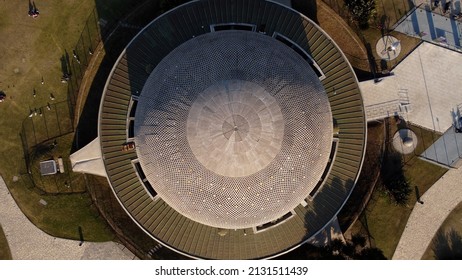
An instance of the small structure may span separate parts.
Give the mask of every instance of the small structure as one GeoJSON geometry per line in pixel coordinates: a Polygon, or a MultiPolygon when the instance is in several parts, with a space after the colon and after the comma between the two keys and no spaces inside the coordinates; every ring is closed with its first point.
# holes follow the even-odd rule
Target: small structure
{"type": "Polygon", "coordinates": [[[59,157],[57,161],[58,161],[58,165],[59,169],[58,167],[60,173],[64,173],[65,172],[64,167],[63,161],[62,157],[59,157]]]}
{"type": "Polygon", "coordinates": [[[70,155],[70,159],[73,172],[78,172],[91,174],[101,176],[107,177],[106,170],[102,159],[100,142],[100,138],[96,138],[84,147],[70,155]]]}
{"type": "Polygon", "coordinates": [[[42,176],[47,175],[52,175],[57,173],[57,168],[55,160],[46,160],[48,161],[44,161],[40,162],[40,171],[42,176]]]}
{"type": "Polygon", "coordinates": [[[124,143],[122,147],[122,151],[127,151],[134,150],[135,148],[135,143],[133,142],[126,142],[128,143],[124,143]]]}
{"type": "Polygon", "coordinates": [[[389,61],[397,58],[400,53],[401,49],[400,41],[395,37],[389,35],[385,35],[379,39],[376,45],[376,51],[379,56],[384,60],[389,61]]]}
{"type": "Polygon", "coordinates": [[[395,150],[402,154],[408,154],[412,153],[415,149],[417,145],[418,142],[416,134],[411,130],[409,129],[399,129],[395,134],[393,138],[393,146],[395,150]]]}

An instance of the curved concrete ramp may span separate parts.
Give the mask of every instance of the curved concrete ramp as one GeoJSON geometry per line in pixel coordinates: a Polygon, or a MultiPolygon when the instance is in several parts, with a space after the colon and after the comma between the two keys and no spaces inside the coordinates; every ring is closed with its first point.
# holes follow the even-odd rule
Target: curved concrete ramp
{"type": "Polygon", "coordinates": [[[127,260],[136,258],[131,252],[122,245],[112,242],[97,243],[91,242],[84,242],[80,247],[80,241],[56,238],[45,233],[32,224],[22,212],[19,208],[9,192],[4,180],[0,176],[0,204],[2,208],[0,212],[0,223],[2,226],[5,234],[14,260],[88,260],[92,259],[105,260],[127,260]]]}
{"type": "Polygon", "coordinates": [[[462,201],[462,189],[460,186],[460,178],[462,178],[462,168],[450,170],[433,185],[421,198],[424,204],[416,203],[394,254],[393,259],[404,260],[420,260],[428,247],[437,231],[441,225],[454,208],[462,201]]]}

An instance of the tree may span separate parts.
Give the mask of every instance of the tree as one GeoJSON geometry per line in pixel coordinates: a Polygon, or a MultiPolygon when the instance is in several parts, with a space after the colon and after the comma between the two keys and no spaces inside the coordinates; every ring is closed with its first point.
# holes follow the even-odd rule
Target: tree
{"type": "Polygon", "coordinates": [[[368,22],[370,17],[375,10],[375,0],[345,0],[345,4],[353,18],[358,24],[360,28],[367,28],[368,26],[368,22]]]}
{"type": "Polygon", "coordinates": [[[385,192],[395,204],[400,205],[406,205],[412,192],[410,184],[405,175],[403,170],[404,166],[402,156],[398,153],[393,151],[389,151],[384,160],[384,164],[382,168],[382,179],[383,187],[385,192]]]}
{"type": "Polygon", "coordinates": [[[318,247],[311,244],[305,244],[299,248],[281,257],[281,259],[296,259],[325,260],[384,260],[386,259],[381,250],[377,248],[371,248],[366,246],[366,238],[361,235],[357,234],[352,236],[351,240],[344,241],[340,239],[334,239],[330,241],[330,243],[324,246],[318,247]]]}

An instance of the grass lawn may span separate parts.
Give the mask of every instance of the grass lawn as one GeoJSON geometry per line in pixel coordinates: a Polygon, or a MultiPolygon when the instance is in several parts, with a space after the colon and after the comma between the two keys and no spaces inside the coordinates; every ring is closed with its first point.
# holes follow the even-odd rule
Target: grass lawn
{"type": "MultiPolygon", "coordinates": [[[[93,190],[101,190],[101,185],[107,185],[106,179],[100,178],[104,184],[81,175],[70,172],[69,155],[74,134],[68,133],[56,139],[58,146],[51,147],[55,139],[44,142],[34,148],[31,157],[31,175],[34,179],[35,188],[25,167],[23,152],[19,135],[22,121],[27,117],[29,147],[35,144],[35,139],[44,139],[59,128],[61,118],[53,117],[52,112],[58,109],[66,124],[71,123],[66,118],[70,113],[62,106],[54,106],[59,102],[67,100],[67,85],[61,83],[62,69],[61,58],[67,51],[74,66],[73,77],[80,76],[82,65],[77,65],[72,57],[72,50],[78,41],[89,14],[93,12],[96,5],[96,13],[101,17],[93,22],[104,22],[109,26],[144,0],[125,1],[121,0],[72,0],[64,2],[53,0],[37,7],[41,13],[37,20],[27,17],[27,6],[19,7],[11,2],[0,2],[0,10],[8,12],[6,17],[0,18],[0,34],[9,45],[0,44],[0,54],[2,61],[0,68],[0,89],[6,92],[8,100],[0,105],[0,114],[9,116],[0,120],[4,128],[0,133],[0,172],[21,209],[34,224],[51,235],[64,238],[79,239],[79,230],[81,226],[85,241],[106,241],[115,239],[115,235],[100,214],[85,187],[85,183],[93,190]],[[55,158],[62,156],[67,173],[50,176],[40,176],[38,164],[40,160],[55,158]],[[30,120],[27,116],[35,108],[44,108],[42,116],[33,116],[30,120]],[[22,36],[18,42],[15,34],[27,34],[31,30],[37,30],[26,41],[22,36]],[[50,92],[54,94],[56,101],[49,100],[50,92]],[[38,202],[42,199],[48,202],[45,206],[38,202]],[[54,44],[49,44],[48,38],[54,38],[54,44]],[[51,103],[52,110],[48,111],[47,103],[51,103]],[[19,181],[13,182],[13,176],[19,177],[19,181]],[[36,98],[31,94],[35,88],[36,98]],[[40,84],[43,76],[44,84],[40,84]]],[[[120,208],[112,214],[113,225],[128,235],[136,234],[135,242],[144,243],[146,251],[152,249],[157,243],[147,236],[131,220],[115,198],[111,198],[109,211],[120,208]]],[[[113,50],[124,46],[138,30],[134,29],[122,29],[122,34],[117,33],[110,41],[117,41],[118,45],[114,48],[114,44],[105,45],[91,73],[99,72],[101,60],[110,53],[109,57],[115,59],[120,52],[113,50]]],[[[144,15],[132,18],[127,22],[143,25],[153,19],[158,8],[159,1],[149,1],[148,5],[138,11],[144,15]]],[[[75,49],[81,58],[88,55],[88,45],[75,49]]],[[[107,75],[97,82],[104,86],[107,75]]],[[[94,102],[87,107],[98,108],[98,102],[94,102]]],[[[81,105],[85,104],[86,94],[82,94],[81,105]]],[[[112,191],[106,187],[105,193],[112,196],[112,191]]],[[[91,87],[91,81],[84,85],[87,90],[91,87]]],[[[85,129],[90,129],[87,124],[79,134],[83,134],[85,129]]],[[[172,253],[165,248],[170,259],[172,253]]],[[[110,69],[112,64],[102,67],[110,69]]]]}
{"type": "Polygon", "coordinates": [[[448,216],[439,229],[435,235],[432,241],[421,259],[427,260],[456,259],[462,259],[462,222],[461,224],[462,216],[462,203],[460,203],[448,216]]]}
{"type": "MultiPolygon", "coordinates": [[[[352,226],[352,232],[358,232],[367,233],[370,238],[370,242],[376,247],[382,250],[387,258],[391,259],[407,222],[409,216],[417,200],[414,189],[414,185],[418,187],[421,196],[448,170],[441,167],[419,159],[414,153],[403,158],[404,163],[403,168],[404,175],[409,182],[412,190],[406,205],[402,206],[396,205],[380,186],[377,186],[368,205],[358,221],[352,226]]],[[[437,139],[438,135],[435,135],[431,132],[423,130],[417,132],[415,127],[411,127],[416,133],[419,139],[420,145],[416,149],[416,153],[424,149],[424,142],[429,145],[437,139]],[[424,137],[426,141],[421,141],[424,137]]],[[[394,120],[390,120],[389,131],[391,138],[398,128],[394,120]]],[[[390,162],[384,162],[384,164],[394,164],[390,162]]]]}
{"type": "Polygon", "coordinates": [[[73,132],[68,134],[56,139],[57,146],[54,146],[54,140],[51,140],[39,145],[33,149],[31,161],[31,174],[36,187],[49,194],[86,192],[84,174],[72,172],[69,156],[70,152],[69,143],[72,143],[74,136],[73,132]],[[59,158],[60,156],[62,158],[65,172],[52,175],[42,176],[40,172],[40,161],[50,160],[59,158]]]}
{"type": "Polygon", "coordinates": [[[84,239],[88,241],[107,241],[114,240],[114,234],[107,224],[100,216],[95,206],[93,205],[88,193],[75,193],[56,195],[42,195],[35,191],[27,189],[23,186],[30,183],[26,181],[28,177],[23,177],[17,182],[12,183],[10,189],[15,190],[15,200],[21,202],[20,206],[25,215],[38,227],[45,232],[53,236],[78,240],[79,236],[78,227],[81,227],[84,234],[84,239]],[[43,205],[39,202],[42,198],[48,205],[43,205]]]}
{"type": "MultiPolygon", "coordinates": [[[[8,99],[0,105],[0,127],[0,172],[20,208],[31,221],[44,231],[54,236],[79,239],[78,226],[82,226],[85,240],[102,241],[112,240],[115,236],[109,229],[105,221],[99,217],[98,213],[91,205],[91,200],[88,194],[82,192],[83,177],[78,174],[61,174],[63,178],[41,178],[37,180],[43,190],[54,193],[66,193],[58,195],[43,195],[39,189],[33,188],[28,176],[23,175],[26,171],[23,151],[19,135],[22,122],[34,108],[46,108],[48,103],[60,102],[67,99],[67,85],[61,82],[62,71],[60,59],[66,52],[72,54],[72,50],[79,39],[88,17],[96,6],[98,14],[106,20],[120,18],[127,11],[134,7],[135,1],[87,0],[50,0],[36,3],[41,15],[35,19],[27,16],[28,6],[27,2],[7,1],[0,1],[0,10],[3,14],[0,18],[0,62],[0,89],[6,93],[8,99]],[[68,178],[71,187],[68,189],[62,185],[68,178]],[[48,204],[43,206],[37,202],[43,198],[48,204]],[[16,183],[12,180],[15,175],[21,179],[16,183]],[[51,92],[56,100],[49,99],[51,92]],[[44,182],[47,180],[54,180],[54,182],[44,182]],[[37,94],[33,96],[34,89],[37,94]]],[[[70,150],[73,134],[58,139],[57,155],[62,155],[67,169],[70,164],[66,158],[70,150]]],[[[47,133],[43,122],[39,118],[48,118],[48,112],[44,111],[44,117],[34,116],[35,131],[36,135],[47,133]]],[[[52,127],[57,127],[52,118],[46,119],[52,127]]],[[[56,129],[50,128],[48,133],[55,133],[56,129]]],[[[65,119],[68,112],[60,113],[65,119]]]]}
{"type": "Polygon", "coordinates": [[[8,243],[6,237],[4,233],[1,224],[0,226],[0,260],[11,260],[12,258],[8,243]]]}
{"type": "Polygon", "coordinates": [[[410,0],[377,0],[376,3],[377,17],[377,21],[385,23],[386,27],[390,28],[400,19],[415,6],[410,0]]]}

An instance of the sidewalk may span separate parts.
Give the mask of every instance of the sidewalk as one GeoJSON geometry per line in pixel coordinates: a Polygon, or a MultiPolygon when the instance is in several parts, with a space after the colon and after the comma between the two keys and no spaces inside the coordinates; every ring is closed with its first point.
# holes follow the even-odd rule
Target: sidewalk
{"type": "Polygon", "coordinates": [[[80,241],[70,240],[52,237],[39,229],[28,220],[16,204],[9,191],[3,179],[0,176],[0,203],[1,207],[0,216],[0,222],[6,235],[12,256],[14,260],[92,260],[127,260],[136,258],[128,249],[121,245],[114,242],[106,242],[102,243],[86,242],[79,246],[80,241]]]}
{"type": "Polygon", "coordinates": [[[462,168],[450,170],[433,185],[421,198],[424,204],[416,203],[407,223],[406,227],[403,233],[393,256],[393,260],[420,260],[433,238],[439,228],[449,214],[462,200],[462,189],[460,183],[462,176],[462,168]]]}

